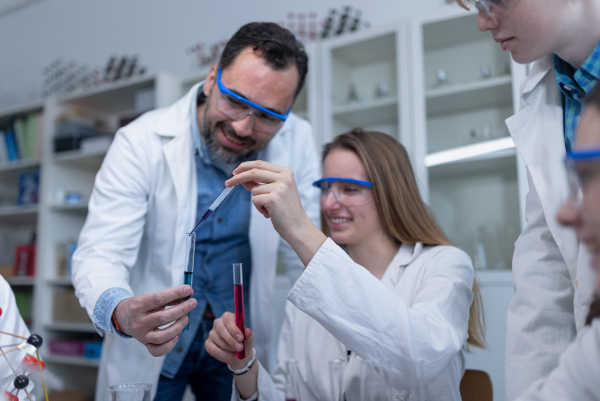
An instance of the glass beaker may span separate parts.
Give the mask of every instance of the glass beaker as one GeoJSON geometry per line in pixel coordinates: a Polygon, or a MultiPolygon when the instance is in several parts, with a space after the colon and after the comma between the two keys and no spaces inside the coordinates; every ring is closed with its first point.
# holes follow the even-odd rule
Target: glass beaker
{"type": "Polygon", "coordinates": [[[147,383],[124,383],[126,384],[121,384],[109,386],[110,401],[150,401],[152,385],[147,383]]]}

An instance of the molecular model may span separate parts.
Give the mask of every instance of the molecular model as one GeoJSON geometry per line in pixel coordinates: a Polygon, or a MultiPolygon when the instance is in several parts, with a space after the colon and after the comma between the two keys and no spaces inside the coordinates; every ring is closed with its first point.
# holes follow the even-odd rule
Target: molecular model
{"type": "MultiPolygon", "coordinates": [[[[48,397],[44,380],[42,375],[45,365],[40,359],[38,348],[42,345],[43,341],[42,337],[36,334],[32,334],[27,338],[2,331],[0,331],[0,334],[6,335],[19,341],[12,344],[4,344],[0,345],[0,352],[2,360],[0,364],[7,363],[13,374],[8,379],[0,378],[2,387],[2,393],[1,400],[15,401],[19,401],[19,394],[24,393],[27,398],[22,397],[25,399],[33,400],[27,388],[30,382],[29,376],[39,377],[41,378],[46,401],[48,401],[48,397]],[[9,354],[20,351],[27,355],[17,364],[13,362],[19,358],[11,358],[9,354]]],[[[0,307],[0,318],[2,314],[2,310],[0,307]]]]}

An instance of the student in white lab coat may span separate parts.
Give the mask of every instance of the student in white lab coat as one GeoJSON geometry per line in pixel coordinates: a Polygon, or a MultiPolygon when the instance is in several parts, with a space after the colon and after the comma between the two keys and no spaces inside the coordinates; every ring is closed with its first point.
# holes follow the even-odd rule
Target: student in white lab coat
{"type": "Polygon", "coordinates": [[[565,226],[575,228],[581,242],[585,245],[591,254],[591,266],[595,274],[595,297],[586,320],[586,326],[579,331],[575,340],[561,355],[558,366],[545,378],[540,379],[530,386],[528,390],[517,399],[521,401],[551,401],[566,400],[589,401],[600,399],[600,387],[597,382],[600,375],[600,86],[596,86],[589,94],[584,104],[584,110],[578,126],[573,149],[568,155],[566,164],[571,194],[558,213],[558,221],[565,226]]]}
{"type": "Polygon", "coordinates": [[[583,326],[593,291],[592,278],[587,254],[577,240],[575,233],[557,223],[555,214],[568,192],[562,161],[571,146],[583,99],[600,78],[600,0],[455,0],[461,5],[479,9],[478,28],[482,31],[489,31],[495,41],[519,63],[533,63],[529,75],[522,83],[520,112],[505,121],[517,148],[527,168],[529,191],[526,198],[525,217],[527,224],[515,244],[512,268],[515,293],[507,314],[506,373],[506,400],[513,400],[538,378],[546,377],[557,364],[559,356],[583,326]]]}
{"type": "Polygon", "coordinates": [[[343,359],[342,391],[348,401],[361,399],[362,377],[374,375],[381,378],[380,387],[401,401],[421,391],[419,397],[440,400],[460,401],[459,384],[464,372],[467,343],[482,347],[479,295],[471,261],[465,253],[452,247],[421,199],[406,150],[394,139],[386,134],[356,130],[339,136],[325,147],[323,159],[323,178],[314,183],[321,189],[321,216],[325,234],[312,224],[302,208],[291,170],[261,161],[240,164],[226,185],[241,183],[252,192],[254,205],[266,217],[270,217],[275,229],[292,247],[307,267],[290,293],[279,345],[279,365],[272,378],[261,364],[254,363],[253,332],[246,328],[246,358],[238,360],[235,353],[242,344],[242,332],[236,327],[234,315],[227,313],[217,319],[206,343],[206,350],[234,370],[234,399],[282,400],[291,387],[285,364],[292,358],[298,361],[298,390],[301,401],[339,399],[339,389],[334,395],[329,370],[329,360],[343,359]],[[380,373],[361,374],[362,360],[368,360],[373,370],[380,373]]]}

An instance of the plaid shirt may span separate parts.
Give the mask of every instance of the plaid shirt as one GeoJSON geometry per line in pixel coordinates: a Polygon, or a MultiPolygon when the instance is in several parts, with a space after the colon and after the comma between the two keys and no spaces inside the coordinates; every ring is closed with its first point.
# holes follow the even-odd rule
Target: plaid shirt
{"type": "Polygon", "coordinates": [[[586,96],[600,78],[600,42],[587,59],[578,70],[574,70],[569,64],[556,55],[554,57],[555,72],[558,85],[563,95],[564,123],[565,149],[570,150],[574,141],[575,131],[582,109],[582,105],[586,96]]]}

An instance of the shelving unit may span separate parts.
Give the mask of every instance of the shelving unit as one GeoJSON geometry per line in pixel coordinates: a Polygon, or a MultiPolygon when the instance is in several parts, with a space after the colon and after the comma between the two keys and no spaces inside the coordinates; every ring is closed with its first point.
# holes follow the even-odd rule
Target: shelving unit
{"type": "MultiPolygon", "coordinates": [[[[411,142],[409,105],[410,82],[408,60],[407,26],[403,21],[392,25],[372,29],[328,40],[321,44],[322,86],[320,102],[322,113],[322,132],[318,139],[319,145],[329,142],[337,135],[357,127],[385,132],[407,143],[411,142]]],[[[320,130],[317,125],[314,130],[320,130]]]]}
{"type": "Polygon", "coordinates": [[[508,52],[503,52],[488,33],[479,32],[477,28],[477,14],[458,9],[454,12],[416,21],[411,30],[414,89],[414,123],[416,138],[414,145],[414,163],[422,192],[438,221],[453,243],[471,256],[481,288],[487,324],[487,350],[476,350],[467,357],[467,366],[486,370],[493,378],[495,399],[504,399],[504,376],[505,318],[508,305],[513,294],[511,267],[513,245],[522,229],[522,212],[527,185],[521,181],[525,174],[504,120],[518,111],[519,101],[518,87],[526,74],[526,67],[513,62],[508,52]]]}
{"type": "MultiPolygon", "coordinates": [[[[44,133],[43,154],[41,160],[25,161],[15,165],[0,166],[0,183],[13,191],[16,186],[14,176],[20,171],[31,169],[41,169],[40,204],[27,207],[0,206],[0,228],[17,226],[21,231],[37,230],[37,274],[34,280],[21,283],[18,279],[10,279],[13,287],[27,285],[33,295],[33,331],[42,335],[46,344],[42,355],[49,369],[63,380],[67,390],[82,391],[93,397],[99,360],[77,356],[54,354],[50,351],[50,343],[54,341],[76,342],[101,340],[89,318],[74,296],[74,290],[65,268],[65,256],[59,252],[59,247],[76,241],[87,214],[87,205],[96,174],[108,149],[108,144],[89,150],[84,148],[58,152],[54,151],[54,139],[57,126],[76,115],[103,121],[106,132],[114,133],[121,123],[133,118],[149,108],[168,106],[178,98],[180,80],[168,74],[158,74],[102,86],[91,91],[75,93],[65,97],[48,99],[43,105],[44,115],[44,133]],[[77,194],[74,201],[67,198],[68,193],[77,194]],[[152,104],[148,104],[148,95],[153,98],[152,104]],[[55,302],[60,302],[60,306],[55,307],[55,302]],[[139,101],[143,94],[144,102],[139,101]]],[[[29,112],[31,109],[20,109],[7,117],[0,116],[0,123],[6,119],[29,112]]],[[[41,110],[41,105],[31,110],[41,110]]]]}

